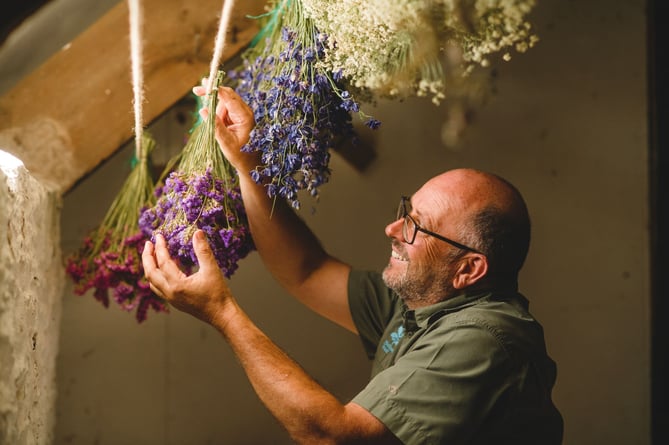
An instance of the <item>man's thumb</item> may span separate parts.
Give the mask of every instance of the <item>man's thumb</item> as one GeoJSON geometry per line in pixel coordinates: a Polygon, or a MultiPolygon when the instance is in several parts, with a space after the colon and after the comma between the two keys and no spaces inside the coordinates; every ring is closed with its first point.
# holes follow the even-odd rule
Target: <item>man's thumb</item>
{"type": "Polygon", "coordinates": [[[194,251],[198,260],[199,265],[200,269],[208,269],[212,267],[216,267],[216,261],[210,246],[206,238],[205,233],[201,230],[197,230],[193,236],[193,243],[194,251]]]}

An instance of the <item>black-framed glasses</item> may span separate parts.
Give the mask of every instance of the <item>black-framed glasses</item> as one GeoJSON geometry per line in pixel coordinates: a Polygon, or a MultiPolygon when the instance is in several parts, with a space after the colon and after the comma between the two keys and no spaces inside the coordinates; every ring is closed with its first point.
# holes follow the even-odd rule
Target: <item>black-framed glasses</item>
{"type": "Polygon", "coordinates": [[[482,253],[477,250],[428,230],[419,225],[410,214],[411,210],[411,203],[409,198],[405,196],[401,196],[400,204],[399,204],[397,212],[396,220],[403,219],[402,232],[404,240],[407,244],[413,244],[415,240],[416,236],[419,231],[450,244],[460,249],[477,253],[482,253]]]}

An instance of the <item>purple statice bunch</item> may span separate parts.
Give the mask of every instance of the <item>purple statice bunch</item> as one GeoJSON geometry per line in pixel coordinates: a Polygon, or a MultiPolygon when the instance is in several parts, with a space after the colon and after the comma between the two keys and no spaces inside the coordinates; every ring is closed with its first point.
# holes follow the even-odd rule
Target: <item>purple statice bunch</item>
{"type": "MultiPolygon", "coordinates": [[[[235,89],[253,110],[256,124],[249,141],[242,150],[249,152],[261,152],[261,164],[250,173],[255,182],[265,184],[269,196],[285,198],[295,209],[300,207],[298,192],[306,190],[314,197],[318,196],[319,187],[329,181],[330,173],[329,165],[330,155],[329,150],[344,140],[356,140],[351,113],[360,113],[360,107],[349,92],[342,87],[340,73],[331,74],[323,69],[318,62],[324,55],[327,36],[319,32],[307,21],[299,33],[289,26],[282,26],[280,36],[269,37],[262,48],[255,48],[248,53],[239,69],[228,73],[234,82],[235,89]]],[[[368,117],[366,123],[371,128],[379,128],[379,121],[368,117]]],[[[290,21],[289,13],[283,22],[290,21]]]]}
{"type": "Polygon", "coordinates": [[[171,256],[178,259],[184,269],[189,273],[197,264],[197,259],[192,244],[192,238],[195,231],[200,228],[205,232],[219,266],[225,276],[229,278],[238,269],[238,261],[246,256],[254,249],[239,188],[235,186],[230,187],[225,181],[214,176],[211,168],[207,168],[203,174],[192,173],[188,174],[178,171],[170,173],[163,186],[156,189],[157,201],[155,206],[146,209],[140,214],[139,225],[144,234],[155,241],[155,234],[159,233],[164,236],[171,256]]]}
{"type": "MultiPolygon", "coordinates": [[[[157,199],[154,206],[143,209],[139,218],[139,226],[143,233],[154,242],[157,232],[164,236],[170,255],[179,261],[186,272],[190,273],[197,264],[197,258],[193,250],[192,237],[198,228],[205,232],[218,264],[225,276],[229,278],[236,271],[239,261],[248,255],[254,247],[239,187],[239,179],[233,167],[224,156],[215,137],[216,116],[212,111],[203,121],[198,122],[179,156],[163,175],[167,178],[154,192],[157,199]]],[[[204,99],[210,110],[216,110],[218,98],[217,91],[223,77],[223,72],[219,72],[210,91],[204,99]]]]}

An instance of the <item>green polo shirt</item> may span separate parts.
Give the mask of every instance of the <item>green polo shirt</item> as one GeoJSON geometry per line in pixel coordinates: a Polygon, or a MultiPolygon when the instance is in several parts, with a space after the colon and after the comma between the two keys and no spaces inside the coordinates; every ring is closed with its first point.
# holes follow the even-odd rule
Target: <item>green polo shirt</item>
{"type": "Polygon", "coordinates": [[[352,270],[349,280],[349,301],[353,318],[366,351],[373,361],[371,381],[353,400],[383,422],[404,444],[472,444],[555,445],[562,443],[563,421],[551,398],[551,393],[556,377],[556,366],[546,353],[542,326],[529,314],[527,300],[518,293],[461,295],[425,308],[407,311],[402,300],[384,285],[380,274],[352,270]]]}

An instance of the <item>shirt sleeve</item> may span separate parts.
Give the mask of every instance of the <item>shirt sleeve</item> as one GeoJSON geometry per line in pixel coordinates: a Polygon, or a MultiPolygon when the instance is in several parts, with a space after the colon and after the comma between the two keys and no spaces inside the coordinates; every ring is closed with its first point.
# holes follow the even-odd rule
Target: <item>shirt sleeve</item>
{"type": "MultiPolygon", "coordinates": [[[[508,395],[511,387],[508,357],[504,349],[490,332],[474,323],[462,322],[444,329],[432,329],[421,338],[420,345],[404,354],[396,363],[375,376],[366,387],[353,400],[383,422],[403,443],[442,444],[455,445],[468,443],[490,414],[497,400],[508,395]]],[[[408,335],[402,341],[411,341],[408,335]]]]}
{"type": "Polygon", "coordinates": [[[398,299],[385,285],[380,274],[376,272],[368,272],[353,270],[349,274],[348,291],[349,305],[351,314],[366,352],[370,360],[374,357],[377,347],[385,328],[393,314],[393,309],[398,299]]]}

